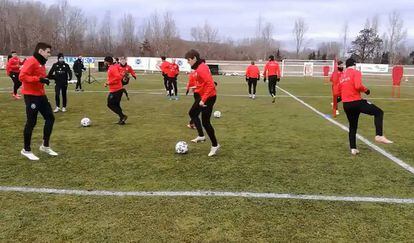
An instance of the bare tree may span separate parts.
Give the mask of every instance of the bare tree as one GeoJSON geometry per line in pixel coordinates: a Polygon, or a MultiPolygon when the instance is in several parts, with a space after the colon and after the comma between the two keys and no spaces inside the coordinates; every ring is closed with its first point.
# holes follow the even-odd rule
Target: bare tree
{"type": "Polygon", "coordinates": [[[395,63],[397,61],[396,58],[396,50],[397,48],[406,37],[407,33],[407,32],[404,28],[404,22],[399,12],[395,11],[393,11],[393,12],[389,14],[388,19],[389,23],[388,32],[388,48],[390,55],[390,59],[391,63],[395,63]]]}
{"type": "Polygon", "coordinates": [[[132,54],[137,52],[138,50],[138,39],[136,35],[136,31],[135,22],[132,15],[131,14],[127,14],[122,17],[119,22],[119,42],[120,40],[119,46],[121,46],[124,52],[124,55],[132,55],[132,54]]]}
{"type": "Polygon", "coordinates": [[[200,27],[201,26],[191,28],[191,35],[194,41],[199,42],[200,42],[200,47],[201,47],[204,54],[204,57],[209,58],[213,55],[213,47],[219,42],[218,35],[218,29],[211,26],[210,25],[207,21],[205,21],[204,26],[200,27]]]}
{"type": "Polygon", "coordinates": [[[305,33],[307,32],[308,28],[308,27],[303,18],[299,18],[295,20],[295,22],[293,32],[294,37],[296,44],[296,58],[299,58],[299,54],[302,48],[303,48],[305,37],[305,33]]]}
{"type": "Polygon", "coordinates": [[[342,45],[342,51],[341,56],[344,57],[345,57],[347,52],[348,46],[348,35],[349,29],[348,22],[345,22],[343,28],[342,45]]]}
{"type": "Polygon", "coordinates": [[[100,44],[102,48],[103,53],[106,55],[112,54],[113,50],[113,42],[112,23],[111,12],[107,10],[103,18],[100,29],[100,44]]]}

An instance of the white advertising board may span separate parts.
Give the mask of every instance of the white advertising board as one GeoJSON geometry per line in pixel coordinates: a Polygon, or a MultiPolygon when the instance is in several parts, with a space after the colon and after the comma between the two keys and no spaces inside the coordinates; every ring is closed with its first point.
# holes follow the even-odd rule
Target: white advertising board
{"type": "Polygon", "coordinates": [[[6,63],[5,63],[7,59],[8,58],[3,57],[5,56],[0,56],[0,69],[5,69],[5,67],[6,63]]]}
{"type": "Polygon", "coordinates": [[[389,65],[387,64],[371,64],[361,63],[357,63],[355,67],[363,73],[388,73],[389,71],[389,65]]]}
{"type": "MultiPolygon", "coordinates": [[[[161,60],[160,58],[140,57],[128,57],[127,60],[128,65],[129,65],[135,70],[157,71],[160,71],[161,60]]],[[[176,57],[175,62],[179,67],[180,71],[185,72],[191,72],[191,68],[186,59],[182,58],[177,58],[176,57]]],[[[172,62],[172,58],[167,58],[167,62],[172,62]]]]}

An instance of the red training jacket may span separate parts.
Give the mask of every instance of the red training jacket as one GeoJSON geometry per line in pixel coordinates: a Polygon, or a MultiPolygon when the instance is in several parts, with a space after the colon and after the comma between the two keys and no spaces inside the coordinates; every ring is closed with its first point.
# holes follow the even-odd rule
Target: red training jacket
{"type": "Polygon", "coordinates": [[[22,63],[18,57],[13,57],[9,59],[7,63],[7,68],[6,68],[10,74],[10,72],[19,73],[20,71],[20,67],[22,63]]]}
{"type": "Polygon", "coordinates": [[[188,76],[188,80],[187,87],[186,85],[187,90],[191,89],[195,89],[196,87],[196,83],[197,75],[195,71],[192,71],[188,76]]]}
{"type": "Polygon", "coordinates": [[[360,94],[361,92],[365,92],[368,90],[362,83],[362,75],[360,71],[356,70],[353,68],[347,68],[342,74],[340,78],[339,87],[339,91],[341,98],[343,102],[350,102],[354,101],[361,100],[361,96],[360,94]]]}
{"type": "Polygon", "coordinates": [[[109,91],[112,93],[120,90],[123,89],[122,82],[123,76],[120,71],[119,65],[115,64],[109,66],[107,75],[108,79],[107,83],[109,86],[109,91]]]}
{"type": "Polygon", "coordinates": [[[132,67],[127,64],[124,66],[123,66],[120,64],[118,64],[120,71],[121,75],[123,76],[127,73],[131,74],[131,76],[133,76],[136,80],[136,74],[132,68],[132,67]]]}
{"type": "Polygon", "coordinates": [[[264,72],[263,73],[264,77],[275,76],[276,74],[279,78],[281,77],[280,72],[279,64],[275,61],[268,61],[265,66],[264,68],[264,72]]]}
{"type": "Polygon", "coordinates": [[[45,93],[44,84],[40,82],[40,78],[47,78],[45,66],[40,64],[36,58],[32,56],[26,60],[24,64],[21,69],[19,76],[19,80],[22,82],[22,86],[21,93],[25,95],[43,96],[45,93]]]}
{"type": "Polygon", "coordinates": [[[172,78],[179,74],[179,66],[177,64],[173,63],[171,63],[168,68],[166,74],[167,72],[167,76],[171,78],[172,78]]]}
{"type": "Polygon", "coordinates": [[[160,66],[161,71],[163,74],[167,74],[169,66],[170,66],[170,63],[166,61],[163,61],[161,65],[160,66]]]}
{"type": "Polygon", "coordinates": [[[339,89],[339,84],[340,78],[342,74],[342,72],[335,70],[332,74],[330,78],[330,82],[332,83],[332,92],[333,96],[340,96],[339,89]]]}
{"type": "Polygon", "coordinates": [[[260,73],[259,68],[255,65],[249,65],[246,70],[246,77],[249,78],[260,78],[260,73]]]}
{"type": "Polygon", "coordinates": [[[206,102],[207,99],[211,97],[216,96],[216,91],[214,81],[211,74],[209,67],[204,63],[200,63],[195,72],[196,82],[196,86],[195,93],[199,93],[203,102],[206,102]]]}

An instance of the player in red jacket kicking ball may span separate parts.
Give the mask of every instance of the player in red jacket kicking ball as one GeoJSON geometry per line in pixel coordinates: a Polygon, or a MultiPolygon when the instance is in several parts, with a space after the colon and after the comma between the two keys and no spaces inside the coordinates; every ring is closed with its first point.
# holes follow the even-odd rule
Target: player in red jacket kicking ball
{"type": "Polygon", "coordinates": [[[123,112],[120,104],[124,90],[122,83],[123,76],[119,67],[119,66],[114,64],[114,60],[111,56],[107,56],[104,60],[105,65],[108,66],[108,71],[107,75],[109,80],[105,83],[105,87],[109,86],[109,93],[107,101],[107,106],[115,113],[119,116],[119,120],[117,124],[121,125],[125,125],[125,121],[129,118],[123,112]]]}
{"type": "MultiPolygon", "coordinates": [[[[190,50],[185,54],[185,58],[186,58],[191,67],[194,71],[196,85],[195,92],[200,95],[200,99],[198,102],[198,109],[193,109],[190,111],[190,115],[196,127],[198,132],[198,136],[191,141],[196,143],[200,142],[204,142],[206,139],[203,132],[203,126],[206,131],[211,141],[212,145],[211,149],[208,156],[212,156],[216,155],[220,147],[218,143],[216,138],[214,129],[210,121],[212,112],[216,99],[216,91],[214,82],[209,68],[202,60],[199,53],[195,50],[190,50]],[[202,125],[199,118],[199,117],[200,112],[202,117],[202,125]]],[[[193,105],[197,105],[196,103],[193,105]]]]}
{"type": "Polygon", "coordinates": [[[379,143],[389,144],[394,142],[387,139],[383,134],[383,116],[384,112],[378,107],[366,100],[361,98],[360,92],[362,92],[369,95],[371,91],[362,84],[361,72],[355,69],[356,60],[349,58],[346,62],[346,69],[340,77],[339,88],[343,104],[344,110],[347,116],[349,123],[349,138],[351,154],[356,156],[359,152],[356,147],[356,136],[358,125],[359,115],[362,113],[370,115],[375,117],[375,124],[376,132],[375,141],[379,143]]]}
{"type": "Polygon", "coordinates": [[[22,89],[21,91],[24,96],[24,99],[26,107],[26,115],[27,119],[24,131],[24,149],[21,150],[21,154],[31,160],[40,160],[31,150],[31,139],[33,130],[37,122],[37,116],[39,111],[45,120],[43,135],[43,143],[40,147],[39,150],[53,156],[59,155],[49,147],[49,142],[55,120],[52,109],[45,92],[44,84],[49,85],[50,82],[47,78],[46,69],[45,65],[51,54],[51,45],[44,43],[38,43],[35,48],[34,55],[26,60],[21,70],[19,77],[22,83],[22,89]]]}

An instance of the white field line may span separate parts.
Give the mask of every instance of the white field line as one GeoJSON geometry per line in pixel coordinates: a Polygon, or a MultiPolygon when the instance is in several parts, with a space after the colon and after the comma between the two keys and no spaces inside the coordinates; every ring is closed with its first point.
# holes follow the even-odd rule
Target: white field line
{"type": "MultiPolygon", "coordinates": [[[[369,141],[369,140],[358,134],[357,133],[357,138],[366,144],[373,149],[389,159],[403,168],[412,174],[414,174],[414,168],[409,165],[400,159],[369,141]]],[[[283,88],[277,87],[279,89],[291,97],[310,109],[325,119],[332,123],[336,125],[347,132],[350,131],[347,129],[349,128],[344,125],[327,116],[302,100],[285,90],[283,88]]]]}
{"type": "Polygon", "coordinates": [[[16,187],[0,186],[0,191],[7,192],[38,193],[53,194],[68,195],[91,196],[105,196],[128,197],[212,197],[245,198],[274,199],[289,199],[302,200],[325,201],[356,202],[399,204],[414,204],[414,198],[392,198],[372,197],[350,196],[335,196],[313,195],[280,194],[276,193],[265,193],[243,192],[233,192],[211,191],[112,191],[98,190],[94,191],[84,190],[59,189],[47,188],[16,187]]]}

